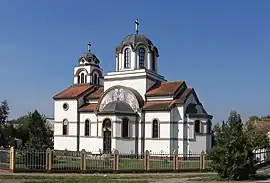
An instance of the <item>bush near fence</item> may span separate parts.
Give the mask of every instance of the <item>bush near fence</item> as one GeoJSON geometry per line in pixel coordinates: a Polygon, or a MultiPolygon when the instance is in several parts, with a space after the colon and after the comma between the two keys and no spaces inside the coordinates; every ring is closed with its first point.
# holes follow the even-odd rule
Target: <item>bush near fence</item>
{"type": "MultiPolygon", "coordinates": [[[[8,154],[10,157],[9,167],[14,172],[67,172],[74,172],[75,173],[80,172],[84,173],[89,172],[164,172],[187,171],[209,171],[209,160],[206,159],[204,152],[197,154],[178,154],[176,153],[172,154],[150,153],[147,150],[144,155],[140,155],[125,153],[120,153],[117,149],[111,154],[103,154],[99,152],[87,152],[83,150],[79,152],[71,151],[61,151],[49,149],[45,151],[34,151],[16,150],[16,152],[12,146],[8,154]]],[[[1,158],[0,160],[0,166],[1,164],[1,158]]]]}

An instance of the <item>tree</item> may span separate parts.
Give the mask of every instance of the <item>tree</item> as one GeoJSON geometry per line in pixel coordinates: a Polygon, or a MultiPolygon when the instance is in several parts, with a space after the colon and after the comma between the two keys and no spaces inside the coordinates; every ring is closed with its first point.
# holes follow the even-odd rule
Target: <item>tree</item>
{"type": "Polygon", "coordinates": [[[52,135],[51,131],[47,126],[45,117],[40,114],[36,109],[31,115],[31,117],[30,122],[28,126],[29,130],[29,138],[25,144],[24,145],[23,149],[25,150],[23,155],[25,160],[26,166],[30,168],[42,168],[45,164],[45,152],[47,148],[52,146],[52,135]],[[32,162],[39,162],[39,165],[37,165],[32,162]]]}
{"type": "Polygon", "coordinates": [[[51,129],[48,128],[45,117],[40,114],[36,109],[31,115],[31,118],[28,126],[29,132],[29,137],[26,143],[24,148],[28,150],[46,150],[46,148],[51,147],[53,143],[52,140],[53,133],[52,133],[51,129]]]}
{"type": "Polygon", "coordinates": [[[7,122],[7,120],[9,112],[9,108],[8,104],[6,100],[5,100],[1,102],[0,107],[0,124],[3,124],[7,122]]]}
{"type": "Polygon", "coordinates": [[[209,153],[209,157],[212,161],[211,165],[212,169],[218,173],[220,177],[234,180],[247,179],[255,175],[256,171],[254,153],[252,152],[257,148],[265,147],[268,142],[269,141],[267,137],[255,131],[253,127],[249,126],[244,129],[242,123],[240,114],[235,111],[231,111],[227,122],[222,123],[222,125],[215,128],[215,144],[209,153]],[[256,134],[256,139],[250,134],[256,134]]]}

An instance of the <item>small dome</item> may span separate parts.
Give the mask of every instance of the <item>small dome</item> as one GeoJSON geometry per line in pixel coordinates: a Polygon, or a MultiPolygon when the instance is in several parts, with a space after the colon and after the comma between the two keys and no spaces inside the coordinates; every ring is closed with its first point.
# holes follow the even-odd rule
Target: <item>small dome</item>
{"type": "Polygon", "coordinates": [[[79,63],[82,62],[86,62],[82,64],[94,64],[98,65],[100,62],[98,58],[93,53],[89,52],[86,53],[80,57],[79,62],[79,63]]]}
{"type": "Polygon", "coordinates": [[[134,113],[134,112],[130,105],[125,102],[121,101],[116,101],[108,103],[103,109],[102,112],[117,113],[134,113]]]}

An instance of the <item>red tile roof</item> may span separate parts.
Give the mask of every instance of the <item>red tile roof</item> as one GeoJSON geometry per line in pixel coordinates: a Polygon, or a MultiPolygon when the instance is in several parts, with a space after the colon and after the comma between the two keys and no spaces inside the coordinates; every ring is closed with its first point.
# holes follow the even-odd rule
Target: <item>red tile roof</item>
{"type": "Polygon", "coordinates": [[[155,96],[174,95],[177,91],[181,85],[185,83],[184,81],[175,81],[173,82],[165,82],[161,83],[158,85],[154,85],[146,94],[146,96],[155,96]]]}
{"type": "Polygon", "coordinates": [[[92,99],[99,99],[102,95],[104,92],[104,87],[102,86],[97,86],[99,87],[94,87],[96,88],[92,91],[94,92],[89,93],[86,97],[86,99],[89,99],[87,100],[92,99]]]}
{"type": "Polygon", "coordinates": [[[168,101],[153,101],[145,102],[144,107],[143,105],[143,110],[169,110],[171,106],[174,102],[175,101],[172,100],[168,101]]]}
{"type": "Polygon", "coordinates": [[[87,93],[93,86],[94,85],[75,85],[71,87],[66,89],[63,91],[54,96],[53,99],[57,100],[58,99],[76,99],[82,95],[87,93]]]}
{"type": "Polygon", "coordinates": [[[80,113],[81,112],[84,112],[95,111],[97,106],[97,104],[95,103],[87,103],[85,104],[79,108],[80,113]]]}

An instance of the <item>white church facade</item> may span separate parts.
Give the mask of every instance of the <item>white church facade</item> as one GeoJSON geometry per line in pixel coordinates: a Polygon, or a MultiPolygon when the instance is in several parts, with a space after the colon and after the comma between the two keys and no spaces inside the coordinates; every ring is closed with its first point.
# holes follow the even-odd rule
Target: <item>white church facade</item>
{"type": "Polygon", "coordinates": [[[76,151],[84,149],[92,152],[111,153],[116,149],[123,153],[128,153],[141,154],[147,150],[156,153],[173,153],[173,151],[178,151],[178,153],[199,153],[202,151],[206,151],[212,147],[211,124],[212,116],[207,113],[199,99],[194,89],[188,86],[185,81],[178,81],[168,82],[163,75],[158,74],[159,52],[157,48],[146,36],[139,34],[136,25],[136,33],[127,36],[116,48],[115,65],[115,71],[108,73],[104,76],[101,68],[99,59],[92,53],[89,42],[88,48],[88,52],[81,56],[78,61],[78,66],[74,68],[74,84],[68,88],[54,96],[54,149],[76,151]]]}

